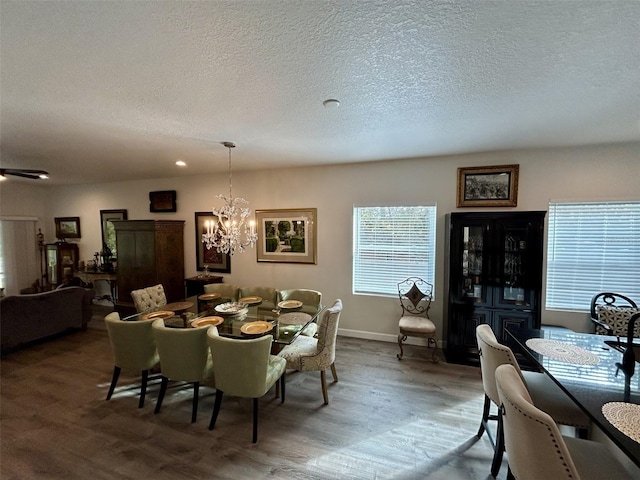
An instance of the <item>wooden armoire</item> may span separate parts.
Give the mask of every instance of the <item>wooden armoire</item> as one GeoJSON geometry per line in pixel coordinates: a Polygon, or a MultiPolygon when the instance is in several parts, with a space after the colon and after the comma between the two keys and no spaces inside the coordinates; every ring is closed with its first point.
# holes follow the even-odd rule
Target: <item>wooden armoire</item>
{"type": "Polygon", "coordinates": [[[159,284],[164,286],[167,302],[175,302],[184,298],[184,247],[183,240],[184,220],[114,220],[118,256],[117,264],[118,302],[121,306],[120,311],[125,311],[133,305],[130,291],[159,284]]]}

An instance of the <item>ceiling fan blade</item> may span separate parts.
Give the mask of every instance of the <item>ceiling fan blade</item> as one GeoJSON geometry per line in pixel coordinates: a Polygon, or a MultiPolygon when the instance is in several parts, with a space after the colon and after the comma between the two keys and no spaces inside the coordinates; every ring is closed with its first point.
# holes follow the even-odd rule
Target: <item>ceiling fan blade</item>
{"type": "Polygon", "coordinates": [[[34,179],[39,179],[41,175],[50,175],[47,171],[42,170],[24,169],[0,169],[0,175],[11,175],[25,178],[34,179]]]}

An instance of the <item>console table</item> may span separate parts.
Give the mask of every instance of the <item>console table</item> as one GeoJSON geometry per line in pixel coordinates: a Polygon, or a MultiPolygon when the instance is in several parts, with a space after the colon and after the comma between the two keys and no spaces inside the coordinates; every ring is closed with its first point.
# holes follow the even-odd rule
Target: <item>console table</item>
{"type": "Polygon", "coordinates": [[[211,275],[209,276],[198,276],[185,279],[186,298],[187,297],[203,294],[204,292],[204,285],[218,283],[223,283],[223,276],[217,276],[211,275]]]}
{"type": "Polygon", "coordinates": [[[114,273],[81,271],[77,271],[73,274],[87,284],[92,284],[97,281],[105,281],[109,283],[110,288],[111,292],[111,296],[109,300],[115,305],[117,301],[117,275],[114,273]]]}

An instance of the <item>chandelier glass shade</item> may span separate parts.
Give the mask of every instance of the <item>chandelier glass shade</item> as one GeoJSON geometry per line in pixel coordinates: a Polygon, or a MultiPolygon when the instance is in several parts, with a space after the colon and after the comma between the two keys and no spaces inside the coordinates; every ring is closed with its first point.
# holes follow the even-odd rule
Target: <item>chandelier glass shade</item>
{"type": "Polygon", "coordinates": [[[257,238],[256,228],[254,220],[246,221],[252,211],[248,208],[248,202],[243,198],[234,198],[232,194],[231,151],[236,146],[231,142],[222,142],[229,151],[229,195],[220,194],[215,197],[223,201],[223,205],[220,209],[213,208],[212,213],[217,219],[205,222],[205,232],[202,236],[202,242],[207,250],[214,248],[220,253],[233,255],[237,252],[242,253],[248,247],[254,248],[257,238]]]}

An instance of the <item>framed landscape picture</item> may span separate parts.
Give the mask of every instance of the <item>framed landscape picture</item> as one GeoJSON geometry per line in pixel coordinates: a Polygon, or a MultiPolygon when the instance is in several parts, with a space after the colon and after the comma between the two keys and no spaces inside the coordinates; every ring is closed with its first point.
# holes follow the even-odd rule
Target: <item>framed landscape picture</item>
{"type": "Polygon", "coordinates": [[[207,249],[202,240],[202,236],[206,230],[205,222],[210,221],[212,222],[217,221],[218,217],[214,216],[212,212],[195,212],[195,226],[197,271],[204,271],[206,266],[210,272],[230,273],[230,267],[231,255],[219,253],[215,248],[207,249]]]}
{"type": "Polygon", "coordinates": [[[317,263],[316,254],[317,230],[317,209],[313,208],[305,209],[256,210],[256,218],[258,230],[257,262],[266,262],[297,263],[313,264],[317,263]]]}
{"type": "Polygon", "coordinates": [[[56,238],[62,239],[71,238],[81,238],[80,221],[80,217],[58,217],[54,218],[55,224],[56,238]]]}
{"type": "Polygon", "coordinates": [[[458,168],[457,197],[457,207],[517,207],[519,165],[502,165],[500,166],[458,168]]]}

